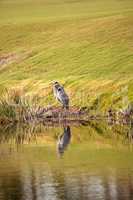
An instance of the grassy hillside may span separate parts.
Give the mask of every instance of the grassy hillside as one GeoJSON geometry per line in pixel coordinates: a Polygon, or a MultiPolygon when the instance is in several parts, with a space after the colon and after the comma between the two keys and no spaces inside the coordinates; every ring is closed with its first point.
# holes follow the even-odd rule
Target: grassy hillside
{"type": "Polygon", "coordinates": [[[120,107],[126,105],[129,101],[133,101],[133,0],[42,0],[1,0],[0,3],[0,91],[4,88],[14,88],[31,95],[36,94],[41,98],[41,103],[46,104],[55,104],[51,89],[51,80],[57,80],[64,84],[67,91],[71,97],[71,105],[88,106],[92,105],[94,107],[100,106],[103,110],[110,106],[120,107]]]}

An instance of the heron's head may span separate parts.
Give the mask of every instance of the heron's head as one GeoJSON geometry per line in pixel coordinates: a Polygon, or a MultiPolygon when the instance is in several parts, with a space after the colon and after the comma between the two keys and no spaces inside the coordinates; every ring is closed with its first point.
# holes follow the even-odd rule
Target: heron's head
{"type": "Polygon", "coordinates": [[[55,80],[54,85],[60,84],[56,81],[55,80]]]}
{"type": "Polygon", "coordinates": [[[52,81],[52,85],[56,85],[60,83],[56,81],[52,81]]]}
{"type": "Polygon", "coordinates": [[[60,86],[59,82],[55,81],[53,81],[52,85],[54,86],[52,87],[59,88],[60,86]]]}

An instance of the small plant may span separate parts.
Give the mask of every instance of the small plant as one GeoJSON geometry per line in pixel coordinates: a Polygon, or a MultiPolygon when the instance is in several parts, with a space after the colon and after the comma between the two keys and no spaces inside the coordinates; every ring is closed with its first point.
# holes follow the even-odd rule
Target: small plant
{"type": "Polygon", "coordinates": [[[38,111],[40,111],[40,107],[38,106],[37,105],[37,101],[38,99],[34,97],[29,97],[24,95],[21,91],[17,90],[6,90],[3,94],[0,99],[0,116],[1,122],[2,124],[3,120],[9,122],[16,122],[14,121],[24,122],[35,119],[35,118],[37,115],[38,111]]]}

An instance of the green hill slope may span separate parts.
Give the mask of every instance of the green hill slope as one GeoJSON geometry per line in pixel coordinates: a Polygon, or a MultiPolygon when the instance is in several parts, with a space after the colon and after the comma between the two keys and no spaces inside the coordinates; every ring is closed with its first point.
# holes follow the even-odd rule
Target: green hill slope
{"type": "Polygon", "coordinates": [[[128,102],[133,101],[133,1],[131,0],[53,0],[25,0],[21,1],[13,0],[2,0],[0,3],[0,89],[7,88],[14,88],[18,90],[22,90],[26,93],[31,95],[36,94],[40,97],[43,104],[55,104],[52,94],[51,87],[51,81],[57,80],[64,84],[68,93],[71,97],[71,105],[99,107],[105,109],[110,106],[120,107],[125,106],[128,102]]]}

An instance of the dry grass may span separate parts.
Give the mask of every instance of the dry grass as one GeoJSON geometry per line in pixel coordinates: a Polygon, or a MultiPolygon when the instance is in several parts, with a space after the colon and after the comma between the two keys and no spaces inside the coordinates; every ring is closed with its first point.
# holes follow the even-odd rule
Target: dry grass
{"type": "Polygon", "coordinates": [[[46,104],[57,105],[53,97],[50,82],[53,80],[58,80],[64,85],[71,98],[71,105],[82,106],[95,107],[96,102],[100,100],[100,109],[105,110],[110,106],[123,107],[123,97],[127,96],[129,101],[133,101],[133,79],[132,81],[133,74],[132,63],[133,55],[132,51],[133,47],[133,17],[132,13],[133,7],[133,3],[131,0],[123,1],[111,0],[107,1],[103,0],[96,0],[92,2],[88,0],[82,1],[63,1],[59,0],[53,1],[34,1],[26,0],[22,2],[5,0],[0,3],[0,55],[11,55],[13,51],[17,55],[23,55],[28,54],[22,59],[14,60],[13,63],[9,62],[0,72],[0,91],[5,87],[9,89],[16,88],[25,90],[27,95],[38,95],[41,100],[41,105],[48,105],[46,104]],[[120,92],[126,86],[129,91],[124,94],[120,92]],[[29,55],[27,52],[31,52],[29,55]]]}

